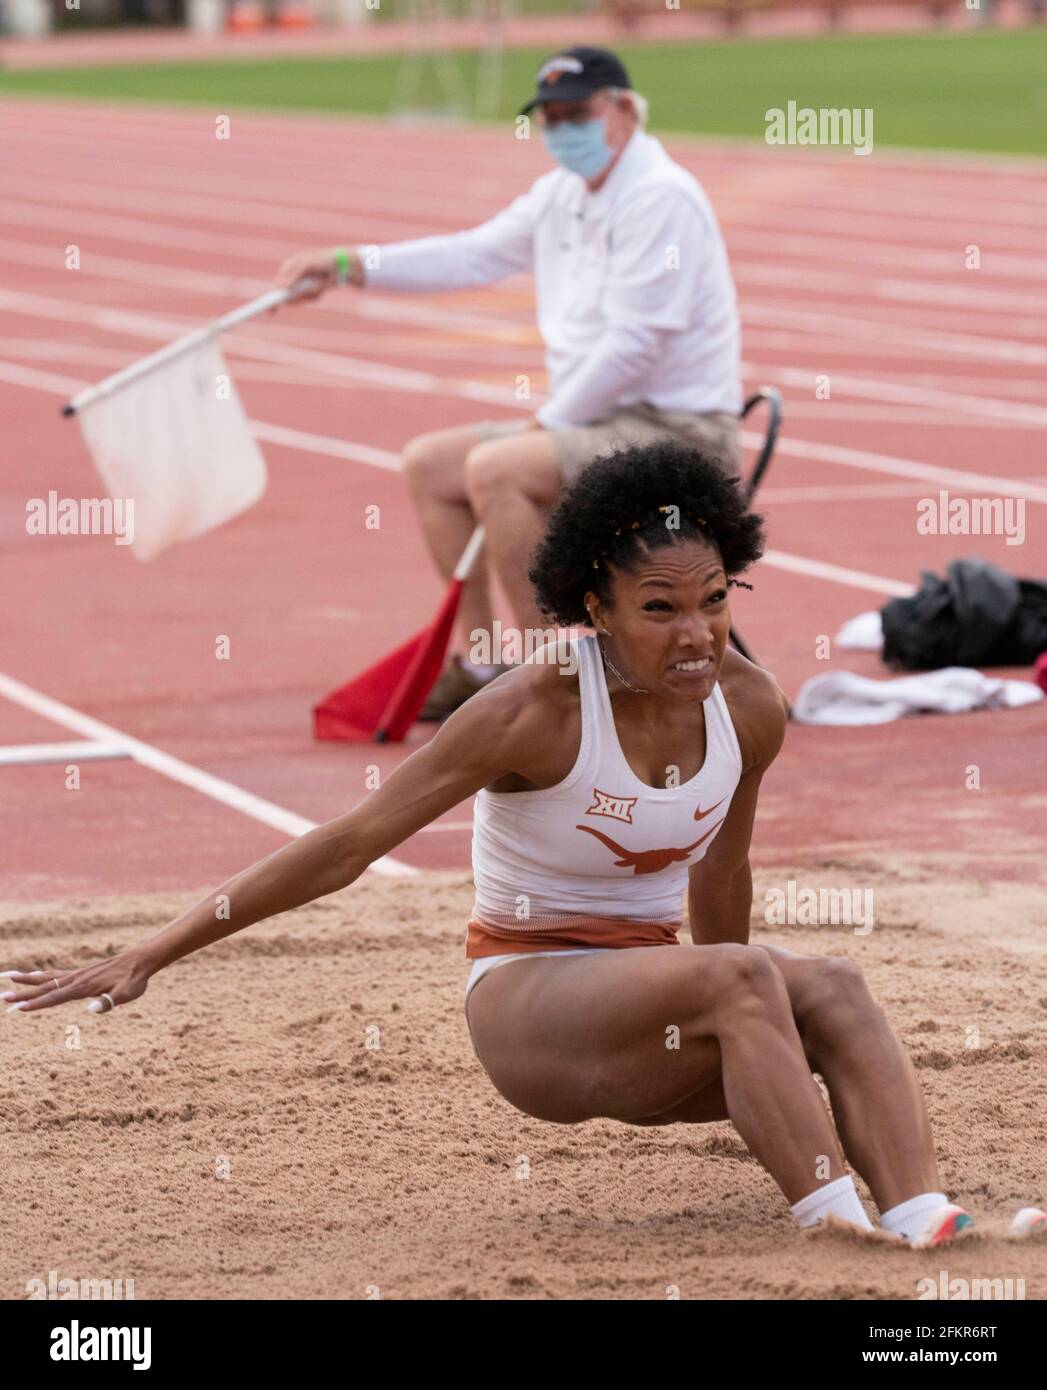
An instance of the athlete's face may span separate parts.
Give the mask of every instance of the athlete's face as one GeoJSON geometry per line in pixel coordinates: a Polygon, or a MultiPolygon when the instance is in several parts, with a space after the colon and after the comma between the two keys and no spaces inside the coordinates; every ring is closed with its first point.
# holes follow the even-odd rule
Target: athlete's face
{"type": "Polygon", "coordinates": [[[651,551],[631,572],[610,568],[613,579],[612,606],[600,605],[594,594],[586,595],[598,632],[607,628],[612,636],[602,638],[611,660],[631,684],[661,697],[703,701],[712,694],[727,644],[730,622],[727,579],[718,550],[708,542],[693,540],[671,544],[651,551]]]}

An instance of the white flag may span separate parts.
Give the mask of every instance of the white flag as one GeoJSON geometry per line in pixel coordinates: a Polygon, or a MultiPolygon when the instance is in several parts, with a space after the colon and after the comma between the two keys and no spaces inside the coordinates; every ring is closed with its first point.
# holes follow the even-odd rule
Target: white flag
{"type": "Polygon", "coordinates": [[[151,559],[176,542],[195,538],[246,510],[263,494],[267,480],[266,466],[216,338],[210,338],[114,391],[78,408],[77,414],[88,448],[111,497],[133,500],[133,553],[141,560],[151,559]]]}

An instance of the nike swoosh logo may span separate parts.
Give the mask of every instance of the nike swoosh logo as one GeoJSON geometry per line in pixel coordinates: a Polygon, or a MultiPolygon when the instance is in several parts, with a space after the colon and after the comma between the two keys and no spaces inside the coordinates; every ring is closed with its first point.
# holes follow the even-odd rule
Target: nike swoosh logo
{"type": "Polygon", "coordinates": [[[725,798],[721,798],[721,800],[712,807],[705,811],[702,811],[700,807],[695,810],[694,818],[697,822],[703,819],[717,809],[723,802],[725,798]]]}

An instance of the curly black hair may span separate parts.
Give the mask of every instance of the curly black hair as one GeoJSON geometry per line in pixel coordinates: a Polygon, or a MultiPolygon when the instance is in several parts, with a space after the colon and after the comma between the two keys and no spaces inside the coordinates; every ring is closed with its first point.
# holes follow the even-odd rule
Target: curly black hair
{"type": "Polygon", "coordinates": [[[646,552],[682,540],[704,539],[717,546],[729,579],[751,566],[764,552],[763,518],[749,510],[740,481],[731,478],[718,463],[680,441],[667,440],[626,448],[593,461],[566,490],[550,518],[546,534],[535,551],[529,575],[541,613],[561,626],[592,625],[583,601],[586,591],[593,591],[605,606],[611,603],[612,579],[606,561],[620,570],[633,571],[646,552]]]}

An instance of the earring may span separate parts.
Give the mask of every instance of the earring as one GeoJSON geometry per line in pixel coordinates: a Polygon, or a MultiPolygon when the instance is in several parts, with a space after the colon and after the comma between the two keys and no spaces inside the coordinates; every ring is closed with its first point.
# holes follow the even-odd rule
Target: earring
{"type": "MultiPolygon", "coordinates": [[[[590,606],[585,607],[591,623],[595,626],[595,622],[590,606]]],[[[612,635],[608,629],[603,628],[599,630],[600,635],[612,636],[612,635]]]]}

